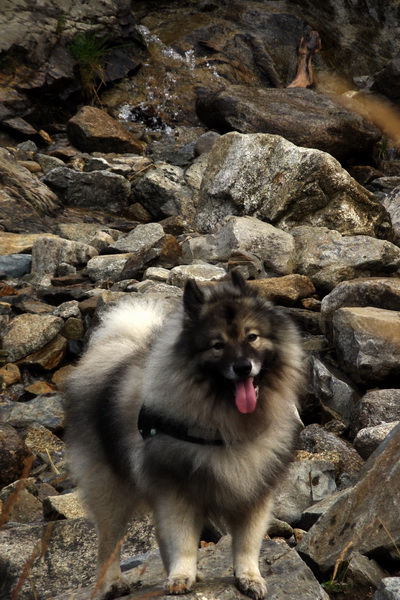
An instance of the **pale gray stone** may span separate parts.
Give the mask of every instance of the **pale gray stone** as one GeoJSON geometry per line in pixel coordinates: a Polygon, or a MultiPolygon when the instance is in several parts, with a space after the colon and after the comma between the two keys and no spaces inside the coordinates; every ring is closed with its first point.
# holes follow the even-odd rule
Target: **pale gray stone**
{"type": "Polygon", "coordinates": [[[275,517],[293,525],[299,522],[303,511],[315,503],[336,492],[335,473],[335,467],[332,463],[322,460],[303,460],[293,462],[290,466],[288,472],[275,497],[273,512],[275,517]]]}
{"type": "Polygon", "coordinates": [[[66,263],[74,265],[84,265],[90,259],[98,254],[96,248],[83,243],[68,240],[54,236],[41,238],[34,242],[32,249],[32,273],[40,273],[55,274],[60,263],[66,263]]]}
{"type": "Polygon", "coordinates": [[[371,600],[400,600],[400,577],[385,577],[381,582],[378,588],[374,594],[371,600]]]}
{"type": "Polygon", "coordinates": [[[8,358],[9,362],[14,362],[42,348],[49,342],[56,337],[64,323],[63,319],[55,316],[39,314],[30,314],[27,313],[16,316],[10,323],[4,333],[2,346],[8,353],[8,358]]]}
{"type": "Polygon", "coordinates": [[[353,442],[354,447],[361,456],[366,460],[384,440],[389,433],[400,423],[400,421],[394,421],[390,423],[385,423],[361,429],[357,434],[353,442]]]}
{"type": "Polygon", "coordinates": [[[26,274],[30,272],[31,268],[32,258],[29,254],[11,254],[10,255],[0,256],[0,272],[10,278],[19,278],[26,274]]]}
{"type": "Polygon", "coordinates": [[[203,178],[195,222],[200,232],[214,232],[223,218],[229,215],[241,216],[246,215],[253,216],[286,230],[296,225],[305,224],[336,229],[348,235],[370,235],[383,234],[390,231],[387,213],[375,196],[356,183],[331,155],[317,150],[298,147],[281,137],[267,134],[242,134],[234,132],[225,135],[216,141],[208,157],[207,177],[203,178]]]}
{"type": "Polygon", "coordinates": [[[61,223],[57,225],[57,231],[60,237],[79,242],[85,243],[90,245],[90,242],[98,231],[104,232],[110,235],[114,241],[118,239],[120,233],[118,230],[105,226],[101,226],[97,223],[61,223]]]}
{"type": "Polygon", "coordinates": [[[145,270],[144,275],[144,279],[150,279],[155,281],[166,282],[168,279],[169,273],[169,269],[167,269],[160,267],[150,267],[145,270]]]}
{"type": "Polygon", "coordinates": [[[364,428],[400,420],[400,389],[382,389],[380,390],[370,390],[362,397],[358,405],[357,417],[355,419],[355,426],[357,431],[364,428]]]}
{"type": "Polygon", "coordinates": [[[108,279],[112,281],[118,281],[127,262],[133,255],[130,253],[126,253],[122,254],[117,254],[100,256],[96,256],[88,261],[87,266],[87,270],[90,278],[94,281],[102,279],[108,279]]]}
{"type": "Polygon", "coordinates": [[[59,167],[64,167],[65,163],[60,159],[56,157],[40,153],[35,153],[35,160],[39,163],[42,168],[43,173],[46,174],[53,169],[59,167]]]}
{"type": "Polygon", "coordinates": [[[199,282],[205,282],[218,281],[222,279],[226,276],[226,272],[223,268],[211,265],[203,264],[194,264],[192,265],[185,265],[174,267],[170,272],[168,279],[168,283],[179,287],[183,287],[187,279],[192,278],[199,282]]]}
{"type": "Polygon", "coordinates": [[[131,231],[127,234],[120,236],[117,241],[112,244],[110,248],[110,251],[114,250],[126,253],[142,253],[149,250],[158,244],[160,244],[165,237],[164,231],[162,227],[159,223],[151,223],[138,225],[131,231]]]}
{"type": "Polygon", "coordinates": [[[341,308],[335,312],[333,320],[333,337],[341,367],[357,383],[365,385],[394,380],[400,377],[400,312],[368,307],[362,308],[341,308]]]}
{"type": "Polygon", "coordinates": [[[64,302],[54,309],[53,314],[62,318],[65,319],[72,317],[81,318],[81,312],[79,308],[79,301],[74,300],[64,302]]]}
{"type": "Polygon", "coordinates": [[[328,291],[332,290],[342,280],[365,276],[383,275],[398,270],[400,266],[400,248],[389,242],[362,235],[353,236],[349,235],[342,236],[340,232],[323,227],[298,226],[290,230],[294,238],[298,263],[298,272],[310,277],[316,286],[328,291]]]}

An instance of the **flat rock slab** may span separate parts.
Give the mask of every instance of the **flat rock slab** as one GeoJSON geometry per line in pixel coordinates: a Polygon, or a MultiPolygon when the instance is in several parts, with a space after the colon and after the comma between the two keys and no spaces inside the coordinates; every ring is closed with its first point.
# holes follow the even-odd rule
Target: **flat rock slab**
{"type": "MultiPolygon", "coordinates": [[[[321,587],[310,570],[293,549],[284,542],[279,541],[265,540],[261,552],[260,563],[261,571],[267,582],[269,600],[328,600],[328,596],[321,587]]],[[[211,545],[199,551],[199,568],[205,576],[205,581],[195,584],[192,592],[184,596],[186,600],[242,600],[246,598],[234,586],[233,570],[231,566],[230,541],[229,537],[225,537],[215,546],[211,545]]],[[[163,596],[162,585],[165,575],[158,553],[150,553],[141,564],[125,573],[132,585],[138,587],[130,595],[125,597],[128,600],[162,598],[169,599],[171,596],[163,596]]],[[[73,600],[87,600],[88,590],[77,590],[73,592],[73,600]]],[[[53,600],[71,600],[71,591],[58,596],[53,600]]]]}

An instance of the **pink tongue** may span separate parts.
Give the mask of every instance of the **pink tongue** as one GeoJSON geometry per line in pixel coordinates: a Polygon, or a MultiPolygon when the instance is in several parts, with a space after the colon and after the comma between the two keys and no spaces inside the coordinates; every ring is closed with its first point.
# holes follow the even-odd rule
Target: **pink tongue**
{"type": "Polygon", "coordinates": [[[243,381],[235,381],[235,400],[236,406],[239,411],[244,414],[251,413],[255,410],[257,402],[256,394],[253,383],[253,378],[248,378],[243,381]]]}

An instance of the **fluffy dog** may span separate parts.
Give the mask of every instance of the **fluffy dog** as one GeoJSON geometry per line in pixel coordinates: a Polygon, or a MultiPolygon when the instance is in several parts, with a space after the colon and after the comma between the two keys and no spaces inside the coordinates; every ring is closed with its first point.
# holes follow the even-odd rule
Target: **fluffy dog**
{"type": "Polygon", "coordinates": [[[297,398],[302,379],[302,358],[297,332],[289,319],[249,287],[239,273],[232,272],[231,280],[201,287],[191,280],[186,283],[182,304],[173,307],[166,300],[142,297],[132,298],[110,309],[103,317],[67,386],[69,410],[68,439],[72,466],[97,527],[99,540],[98,563],[100,595],[108,599],[128,592],[129,588],[121,574],[117,549],[132,515],[144,507],[153,511],[160,552],[167,574],[164,589],[167,594],[188,593],[196,579],[197,549],[202,528],[208,520],[222,523],[232,534],[234,571],[237,585],[242,592],[257,600],[265,597],[266,585],[258,566],[260,546],[267,527],[274,490],[289,462],[301,422],[297,410],[297,398]]]}

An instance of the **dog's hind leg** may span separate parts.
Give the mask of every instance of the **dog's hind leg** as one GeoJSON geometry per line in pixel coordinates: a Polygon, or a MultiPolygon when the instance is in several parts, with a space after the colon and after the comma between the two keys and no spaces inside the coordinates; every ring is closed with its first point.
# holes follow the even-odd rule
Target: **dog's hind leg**
{"type": "Polygon", "coordinates": [[[269,497],[262,505],[247,512],[231,520],[232,543],[234,568],[237,587],[245,594],[256,600],[260,600],[265,597],[267,590],[266,583],[259,570],[259,555],[262,541],[268,525],[272,501],[269,497]]]}
{"type": "Polygon", "coordinates": [[[132,487],[113,477],[104,478],[100,475],[96,475],[96,484],[89,487],[85,485],[84,493],[91,511],[96,526],[98,537],[98,548],[97,579],[95,587],[95,598],[100,598],[106,600],[128,594],[130,590],[129,584],[121,573],[120,562],[121,549],[126,529],[135,507],[135,494],[132,487]]]}
{"type": "Polygon", "coordinates": [[[167,572],[167,578],[164,584],[164,590],[166,594],[183,594],[189,592],[197,576],[197,554],[200,535],[204,520],[203,515],[199,513],[198,507],[191,505],[187,500],[178,497],[173,493],[168,493],[158,497],[154,505],[154,509],[157,537],[164,566],[167,572]]]}

